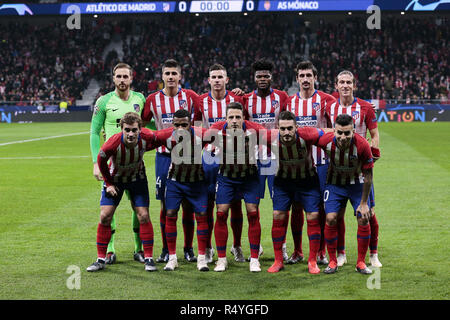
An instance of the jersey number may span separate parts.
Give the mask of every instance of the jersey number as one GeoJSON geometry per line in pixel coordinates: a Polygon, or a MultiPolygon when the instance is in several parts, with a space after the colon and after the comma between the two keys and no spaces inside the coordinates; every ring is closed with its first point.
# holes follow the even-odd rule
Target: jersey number
{"type": "Polygon", "coordinates": [[[324,193],[324,201],[325,203],[328,199],[329,195],[329,190],[325,190],[324,193]]]}

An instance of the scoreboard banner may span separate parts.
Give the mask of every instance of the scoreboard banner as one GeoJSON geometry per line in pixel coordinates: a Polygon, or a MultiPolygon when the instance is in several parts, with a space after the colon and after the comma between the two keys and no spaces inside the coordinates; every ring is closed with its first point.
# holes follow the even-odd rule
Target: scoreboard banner
{"type": "Polygon", "coordinates": [[[322,11],[365,11],[372,5],[377,5],[381,10],[400,11],[450,11],[450,0],[399,0],[395,1],[387,0],[318,0],[314,1],[302,0],[218,0],[193,0],[191,1],[157,1],[135,2],[93,2],[75,3],[13,4],[0,4],[0,15],[69,15],[74,13],[87,14],[122,14],[145,13],[225,13],[248,12],[281,12],[322,11]]]}

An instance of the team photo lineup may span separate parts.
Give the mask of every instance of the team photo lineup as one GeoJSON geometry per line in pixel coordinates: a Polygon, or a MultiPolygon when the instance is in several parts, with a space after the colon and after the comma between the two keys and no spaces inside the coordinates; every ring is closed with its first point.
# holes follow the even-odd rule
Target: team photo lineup
{"type": "Polygon", "coordinates": [[[382,317],[378,303],[387,300],[409,300],[395,309],[405,313],[421,306],[412,300],[450,300],[450,269],[447,256],[450,233],[450,62],[450,0],[269,0],[191,0],[128,2],[118,1],[34,0],[0,3],[0,235],[0,300],[101,300],[113,314],[122,303],[149,303],[142,309],[174,318],[243,316],[272,319],[284,312],[299,314],[310,311],[319,317],[329,313],[325,308],[310,307],[317,301],[336,300],[336,315],[343,313],[345,300],[361,300],[369,314],[382,317]]]}
{"type": "Polygon", "coordinates": [[[354,270],[362,274],[371,274],[372,270],[366,265],[367,250],[371,267],[381,268],[377,250],[378,236],[378,222],[376,217],[372,173],[375,161],[380,158],[379,137],[374,105],[353,95],[357,82],[351,71],[345,70],[336,75],[334,96],[316,89],[317,70],[310,61],[300,62],[295,69],[300,91],[292,96],[271,87],[273,62],[262,58],[251,65],[256,89],[248,94],[238,88],[227,90],[228,78],[226,68],[219,64],[210,65],[208,79],[211,91],[201,95],[180,86],[182,68],[175,59],[164,61],[161,71],[164,88],[145,97],[132,90],[133,68],[125,63],[116,64],[112,73],[115,90],[99,98],[94,107],[90,139],[94,177],[103,183],[100,205],[100,220],[97,231],[97,259],[86,271],[95,272],[115,263],[114,235],[116,228],[114,213],[125,192],[131,203],[135,246],[134,259],[144,264],[146,271],[157,271],[156,262],[166,263],[163,270],[174,271],[178,266],[176,245],[178,212],[181,205],[184,240],[184,260],[197,263],[198,271],[208,271],[217,251],[214,271],[221,272],[227,270],[228,215],[234,239],[231,252],[236,262],[246,262],[241,245],[243,215],[242,199],[247,213],[250,254],[248,258],[250,272],[261,272],[259,257],[262,253],[260,216],[259,201],[264,198],[267,185],[273,204],[272,242],[275,261],[267,271],[273,273],[281,271],[285,264],[295,264],[307,258],[309,274],[321,273],[319,265],[325,265],[324,273],[333,274],[346,263],[344,213],[349,199],[357,219],[357,262],[354,270]],[[153,259],[154,231],[149,212],[149,191],[143,158],[144,152],[156,149],[155,173],[156,181],[156,197],[161,203],[160,218],[162,253],[153,259]],[[293,253],[288,257],[285,241],[290,217],[294,244],[293,253]],[[301,237],[305,216],[309,245],[308,254],[303,253],[301,237]],[[193,249],[195,221],[198,246],[197,258],[193,249]],[[156,128],[155,132],[146,127],[153,118],[156,128]],[[103,128],[106,143],[100,147],[100,136],[103,128]]]}

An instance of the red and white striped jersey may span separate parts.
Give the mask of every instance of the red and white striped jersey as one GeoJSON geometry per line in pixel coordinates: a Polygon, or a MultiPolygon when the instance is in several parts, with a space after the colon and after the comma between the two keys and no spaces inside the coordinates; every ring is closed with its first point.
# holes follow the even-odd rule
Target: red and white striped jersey
{"type": "Polygon", "coordinates": [[[291,145],[285,145],[280,142],[278,130],[273,130],[273,132],[268,134],[268,144],[272,146],[271,139],[276,131],[276,133],[278,148],[278,168],[276,176],[285,179],[303,179],[313,177],[316,173],[316,169],[313,157],[312,156],[312,146],[317,144],[320,138],[324,133],[322,129],[306,127],[304,128],[298,128],[296,134],[296,141],[291,145]]]}
{"type": "Polygon", "coordinates": [[[216,100],[212,97],[211,92],[203,94],[198,98],[194,113],[194,122],[198,121],[202,121],[202,126],[205,128],[210,128],[214,123],[226,120],[226,108],[229,103],[234,102],[238,102],[243,104],[243,98],[227,90],[223,99],[219,101],[216,100]]]}
{"type": "MultiPolygon", "coordinates": [[[[316,90],[312,96],[307,99],[302,99],[299,92],[293,96],[290,97],[287,107],[288,110],[295,114],[297,125],[301,127],[310,126],[308,127],[326,128],[328,123],[326,111],[328,106],[335,102],[335,98],[328,94],[318,90],[316,90]]],[[[322,164],[326,164],[326,156],[322,149],[313,146],[313,157],[316,165],[322,164]]]]}
{"type": "MultiPolygon", "coordinates": [[[[172,127],[173,115],[178,109],[184,109],[188,111],[192,114],[194,109],[194,105],[199,96],[194,91],[187,89],[179,89],[178,93],[173,97],[165,95],[163,90],[153,93],[148,96],[141,116],[144,122],[149,122],[153,118],[155,121],[156,129],[159,130],[172,127]]],[[[164,146],[157,149],[157,152],[167,152],[164,146]]]]}
{"type": "Polygon", "coordinates": [[[362,171],[373,168],[374,164],[370,146],[366,139],[357,134],[354,135],[350,145],[346,150],[341,150],[337,147],[335,137],[333,132],[328,132],[319,139],[318,146],[325,150],[329,159],[330,163],[327,174],[327,184],[345,185],[365,182],[363,179],[362,171]]]}
{"type": "Polygon", "coordinates": [[[261,125],[267,129],[275,129],[278,116],[281,111],[286,110],[286,105],[289,99],[289,97],[286,92],[275,89],[271,89],[270,95],[263,97],[258,96],[256,90],[244,96],[244,107],[248,114],[250,121],[257,123],[261,125]]]}
{"type": "Polygon", "coordinates": [[[155,140],[155,134],[150,130],[143,127],[137,144],[133,149],[127,148],[123,140],[123,136],[122,132],[116,134],[112,136],[105,142],[101,148],[97,158],[97,162],[104,179],[106,186],[114,185],[116,183],[127,183],[146,178],[145,167],[143,158],[144,152],[154,149],[162,145],[155,140]],[[108,159],[110,161],[108,167],[108,159]]]}
{"type": "Polygon", "coordinates": [[[333,127],[337,116],[341,114],[346,114],[350,115],[353,119],[355,126],[355,131],[360,135],[365,138],[367,137],[367,131],[372,129],[377,128],[377,119],[374,111],[371,104],[363,99],[355,98],[353,102],[350,106],[345,107],[341,105],[339,100],[329,106],[329,109],[327,109],[327,114],[329,114],[329,118],[333,127]]]}
{"type": "Polygon", "coordinates": [[[232,178],[244,178],[248,176],[257,174],[257,169],[255,153],[259,140],[259,132],[262,130],[266,130],[261,125],[245,120],[243,124],[243,129],[244,139],[243,144],[244,150],[240,150],[238,146],[240,142],[237,140],[243,138],[235,136],[233,141],[230,140],[232,136],[227,136],[227,122],[225,121],[215,123],[205,134],[205,140],[209,141],[209,135],[216,130],[219,141],[214,144],[217,148],[218,152],[216,157],[221,158],[219,166],[219,173],[224,176],[232,178]],[[256,145],[251,145],[250,141],[254,141],[256,145]]]}
{"type": "Polygon", "coordinates": [[[208,129],[196,127],[191,127],[190,131],[186,132],[188,140],[185,140],[185,136],[179,135],[178,140],[174,132],[175,128],[170,128],[158,131],[156,131],[156,141],[166,146],[166,149],[170,150],[172,162],[169,168],[168,179],[180,182],[195,182],[204,180],[204,172],[202,164],[201,152],[206,143],[203,142],[203,134],[208,129]],[[182,141],[186,142],[181,149],[182,141]],[[187,152],[185,156],[183,152],[187,152]]]}

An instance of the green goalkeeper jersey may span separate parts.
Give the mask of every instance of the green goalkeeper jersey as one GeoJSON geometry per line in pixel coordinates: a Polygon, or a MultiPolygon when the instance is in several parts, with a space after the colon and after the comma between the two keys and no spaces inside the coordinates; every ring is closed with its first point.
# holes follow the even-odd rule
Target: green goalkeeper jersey
{"type": "Polygon", "coordinates": [[[145,98],[141,93],[135,92],[130,90],[129,98],[125,101],[118,96],[115,91],[109,93],[98,98],[95,104],[91,125],[90,138],[90,143],[92,159],[95,164],[97,161],[97,156],[100,150],[100,136],[102,128],[104,129],[106,136],[106,141],[114,134],[121,132],[120,121],[126,112],[135,112],[141,115],[145,102],[145,98]]]}

